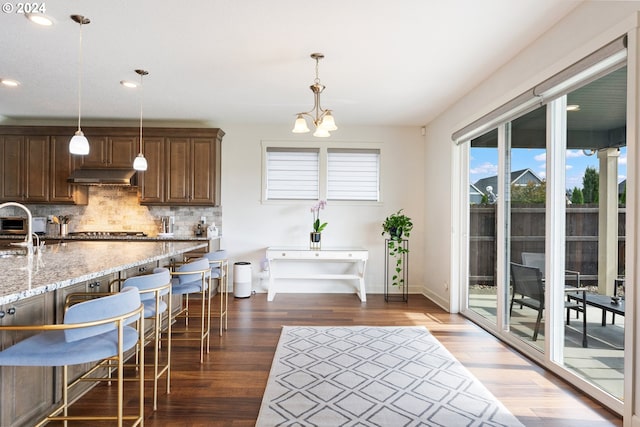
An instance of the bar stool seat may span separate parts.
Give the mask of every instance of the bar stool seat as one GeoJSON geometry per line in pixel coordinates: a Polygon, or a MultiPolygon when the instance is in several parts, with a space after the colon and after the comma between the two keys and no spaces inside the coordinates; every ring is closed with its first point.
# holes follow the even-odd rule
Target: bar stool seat
{"type": "Polygon", "coordinates": [[[153,381],[154,388],[153,409],[157,411],[158,381],[161,376],[166,374],[166,386],[167,394],[170,394],[171,338],[172,333],[170,317],[171,307],[171,278],[170,271],[165,268],[156,268],[153,273],[126,278],[122,287],[136,287],[139,291],[141,300],[144,306],[144,319],[153,319],[152,327],[144,339],[149,343],[153,343],[154,351],[153,376],[145,380],[153,381]],[[162,326],[164,316],[167,320],[167,329],[166,363],[160,365],[160,357],[162,326]]]}
{"type": "MultiPolygon", "coordinates": [[[[144,413],[144,382],[140,379],[138,392],[139,406],[137,415],[124,416],[123,368],[124,352],[138,346],[143,357],[143,328],[141,324],[143,308],[137,288],[125,288],[119,293],[82,302],[69,307],[64,316],[63,324],[41,325],[14,325],[0,326],[0,331],[40,332],[23,340],[0,352],[0,366],[51,366],[62,367],[62,402],[54,411],[37,425],[56,420],[65,421],[90,421],[105,420],[116,421],[118,426],[123,426],[123,420],[132,421],[134,426],[143,424],[144,413]],[[68,416],[68,392],[70,387],[79,383],[79,379],[69,385],[68,378],[68,365],[102,361],[106,359],[115,359],[118,369],[117,382],[118,394],[117,413],[113,415],[68,416]],[[129,326],[135,322],[137,327],[129,326]]],[[[80,379],[84,381],[113,381],[112,378],[93,378],[85,374],[80,379]]],[[[145,367],[141,363],[138,368],[143,376],[145,367]]]]}

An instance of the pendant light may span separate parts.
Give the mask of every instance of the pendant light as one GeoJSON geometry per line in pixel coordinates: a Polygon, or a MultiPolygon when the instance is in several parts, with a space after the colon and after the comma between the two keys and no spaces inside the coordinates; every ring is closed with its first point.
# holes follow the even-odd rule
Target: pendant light
{"type": "Polygon", "coordinates": [[[313,122],[315,129],[313,136],[318,137],[330,137],[330,131],[338,130],[331,110],[321,108],[320,97],[322,92],[326,87],[321,84],[318,73],[320,59],[324,58],[323,53],[313,53],[309,56],[317,62],[315,67],[316,77],[310,88],[314,95],[314,106],[311,111],[298,113],[294,124],[293,133],[306,133],[310,131],[305,116],[308,116],[313,122]]]}
{"type": "Polygon", "coordinates": [[[134,160],[133,164],[133,168],[138,171],[146,171],[148,166],[147,161],[143,154],[143,126],[142,122],[143,114],[143,86],[142,82],[143,76],[148,75],[148,71],[140,69],[136,69],[135,72],[140,75],[140,124],[139,147],[139,153],[134,160]]]}
{"type": "Polygon", "coordinates": [[[78,77],[78,129],[75,134],[71,139],[69,145],[69,150],[71,154],[81,155],[85,155],[89,154],[90,148],[88,140],[84,135],[81,129],[81,119],[82,69],[82,26],[90,23],[89,19],[81,15],[71,15],[72,20],[79,24],[80,28],[79,46],[78,77]]]}

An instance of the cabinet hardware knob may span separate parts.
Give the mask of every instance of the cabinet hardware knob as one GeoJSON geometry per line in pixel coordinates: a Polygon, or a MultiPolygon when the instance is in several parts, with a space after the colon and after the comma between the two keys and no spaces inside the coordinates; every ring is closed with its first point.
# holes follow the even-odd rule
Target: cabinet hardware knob
{"type": "Polygon", "coordinates": [[[7,310],[7,314],[12,315],[14,315],[16,312],[16,308],[14,307],[12,307],[7,310]]]}
{"type": "Polygon", "coordinates": [[[6,311],[0,310],[0,319],[4,318],[6,313],[4,312],[6,311]]]}

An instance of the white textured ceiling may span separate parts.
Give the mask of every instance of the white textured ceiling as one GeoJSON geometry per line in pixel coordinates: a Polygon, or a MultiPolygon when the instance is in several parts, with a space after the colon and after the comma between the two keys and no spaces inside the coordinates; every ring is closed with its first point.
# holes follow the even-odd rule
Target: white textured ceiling
{"type": "Polygon", "coordinates": [[[313,2],[305,0],[199,0],[179,1],[157,0],[48,0],[46,13],[56,20],[54,27],[37,27],[20,14],[0,13],[0,77],[20,80],[19,88],[0,87],[0,115],[10,119],[68,119],[71,125],[77,117],[77,93],[79,26],[68,17],[73,13],[89,17],[92,23],[83,27],[83,119],[135,120],[139,115],[140,91],[125,89],[118,83],[122,80],[139,80],[133,69],[143,68],[151,72],[144,80],[144,120],[195,120],[222,127],[228,123],[292,125],[296,112],[310,110],[313,98],[309,87],[315,76],[315,63],[309,56],[313,51],[326,54],[320,65],[320,80],[326,87],[322,97],[323,108],[332,108],[338,126],[353,124],[407,125],[416,126],[426,124],[570,12],[581,1],[561,0],[326,0],[313,2]]]}

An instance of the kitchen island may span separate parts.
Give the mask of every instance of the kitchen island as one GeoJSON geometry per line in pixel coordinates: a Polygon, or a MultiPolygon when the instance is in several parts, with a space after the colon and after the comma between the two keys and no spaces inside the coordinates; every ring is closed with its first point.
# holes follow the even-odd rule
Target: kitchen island
{"type": "MultiPolygon", "coordinates": [[[[0,269],[3,273],[3,280],[0,284],[0,324],[6,325],[62,323],[66,296],[76,292],[100,292],[109,291],[109,284],[118,279],[122,279],[147,272],[155,267],[169,265],[173,259],[180,261],[185,253],[206,248],[209,243],[201,241],[182,242],[172,241],[76,241],[45,245],[42,253],[31,256],[14,256],[0,257],[0,269]]],[[[62,377],[60,368],[44,367],[19,367],[5,366],[0,368],[0,425],[9,427],[33,425],[55,407],[61,398],[61,383],[62,377]]],[[[0,335],[0,348],[5,348],[26,337],[9,333],[0,335]]],[[[70,366],[69,374],[71,381],[90,369],[92,364],[70,366]]],[[[89,389],[90,383],[79,385],[70,396],[70,400],[74,400],[89,389]]]]}

